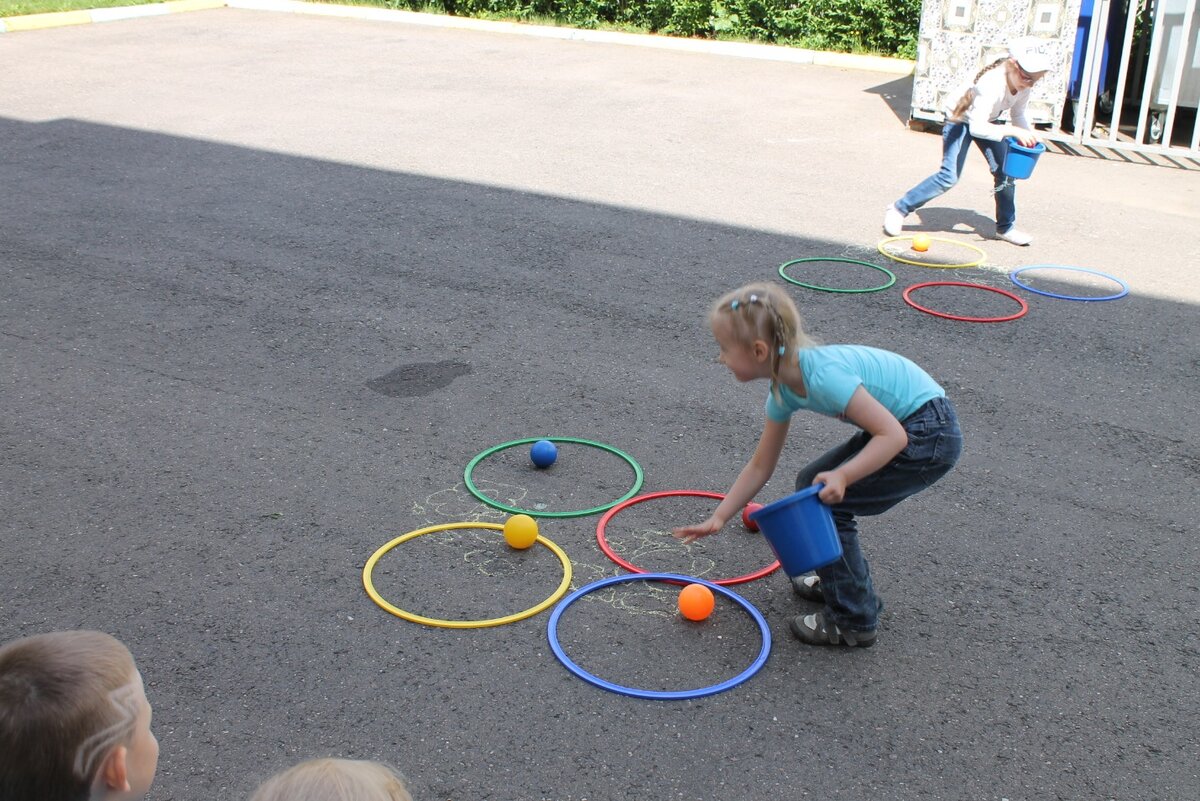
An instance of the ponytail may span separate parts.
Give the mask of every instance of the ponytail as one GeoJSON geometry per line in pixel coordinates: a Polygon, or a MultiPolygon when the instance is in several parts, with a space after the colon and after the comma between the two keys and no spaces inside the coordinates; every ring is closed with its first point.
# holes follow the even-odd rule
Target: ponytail
{"type": "Polygon", "coordinates": [[[1008,60],[1008,56],[1004,56],[983,67],[975,76],[972,82],[972,86],[966,90],[951,113],[949,119],[951,121],[958,122],[962,121],[963,116],[970,107],[978,93],[978,91],[975,86],[983,75],[995,68],[1001,65],[1008,60]]]}

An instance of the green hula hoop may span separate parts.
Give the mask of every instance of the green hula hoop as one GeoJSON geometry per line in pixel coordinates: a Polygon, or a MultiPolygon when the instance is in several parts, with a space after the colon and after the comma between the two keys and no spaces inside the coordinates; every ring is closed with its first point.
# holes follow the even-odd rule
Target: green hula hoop
{"type": "Polygon", "coordinates": [[[635,496],[643,484],[644,476],[642,468],[632,457],[617,448],[601,443],[579,438],[567,437],[530,437],[500,444],[486,450],[474,457],[467,465],[464,472],[464,483],[467,488],[478,500],[491,507],[513,514],[525,514],[533,517],[554,518],[569,518],[586,516],[603,512],[635,496]],[[489,497],[477,488],[472,479],[474,470],[481,461],[500,451],[519,446],[533,443],[543,439],[555,443],[570,443],[593,447],[620,457],[634,470],[635,479],[632,488],[623,496],[609,503],[589,509],[554,512],[523,509],[505,504],[489,497]]]}
{"type": "Polygon", "coordinates": [[[888,288],[896,282],[896,276],[889,270],[881,266],[864,261],[840,257],[807,257],[793,260],[786,262],[779,267],[779,275],[786,281],[795,285],[814,290],[835,293],[866,293],[880,291],[888,288]],[[858,289],[825,287],[796,280],[787,275],[786,268],[792,265],[810,262],[832,262],[845,263],[868,267],[881,272],[888,276],[888,282],[880,286],[858,289]]]}
{"type": "Polygon", "coordinates": [[[974,251],[980,256],[973,261],[950,264],[937,264],[908,259],[888,250],[885,245],[898,241],[913,240],[913,235],[902,235],[894,237],[885,238],[878,243],[877,249],[881,254],[894,261],[910,265],[927,268],[942,269],[973,268],[982,265],[986,260],[986,254],[983,249],[970,243],[939,237],[929,237],[930,241],[959,246],[974,251]]]}

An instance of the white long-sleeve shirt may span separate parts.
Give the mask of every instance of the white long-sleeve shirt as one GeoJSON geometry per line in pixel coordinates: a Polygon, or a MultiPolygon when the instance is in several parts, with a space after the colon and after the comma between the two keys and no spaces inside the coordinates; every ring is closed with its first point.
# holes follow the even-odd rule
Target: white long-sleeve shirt
{"type": "Polygon", "coordinates": [[[1031,128],[1025,113],[1032,88],[1024,88],[1014,93],[1009,89],[1006,76],[1007,68],[1002,65],[989,70],[973,84],[964,88],[962,92],[948,96],[945,111],[948,121],[952,121],[953,110],[965,92],[973,88],[976,96],[960,121],[967,122],[971,135],[977,138],[999,141],[1006,135],[1002,126],[992,122],[1008,111],[1010,121],[1015,126],[1027,129],[1031,128]]]}

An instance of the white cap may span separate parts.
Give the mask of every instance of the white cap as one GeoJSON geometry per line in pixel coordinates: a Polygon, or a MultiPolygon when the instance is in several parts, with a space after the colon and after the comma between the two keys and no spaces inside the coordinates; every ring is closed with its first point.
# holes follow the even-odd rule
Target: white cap
{"type": "Polygon", "coordinates": [[[1049,41],[1035,37],[1024,37],[1009,43],[1009,54],[1026,72],[1033,73],[1043,72],[1052,68],[1053,64],[1049,41]]]}

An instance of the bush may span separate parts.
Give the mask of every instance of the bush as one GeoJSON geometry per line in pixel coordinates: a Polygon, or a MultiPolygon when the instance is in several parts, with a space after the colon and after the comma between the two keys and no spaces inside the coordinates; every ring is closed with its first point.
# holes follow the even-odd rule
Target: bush
{"type": "Polygon", "coordinates": [[[588,28],[610,25],[686,37],[735,38],[841,52],[864,52],[915,59],[922,0],[380,0],[386,5],[417,10],[439,10],[453,15],[531,19],[550,19],[569,26],[588,28]]]}

